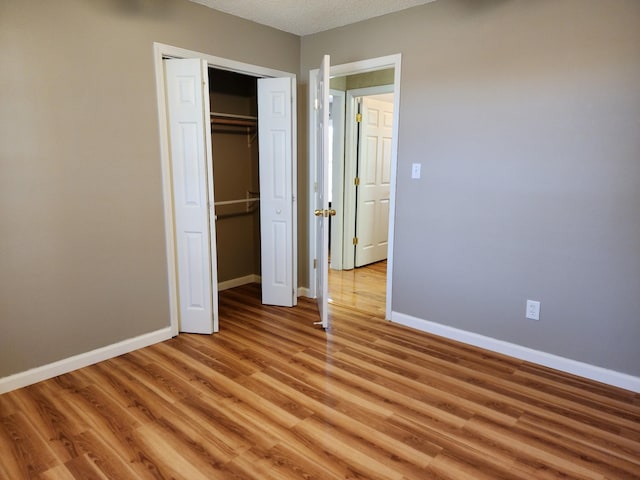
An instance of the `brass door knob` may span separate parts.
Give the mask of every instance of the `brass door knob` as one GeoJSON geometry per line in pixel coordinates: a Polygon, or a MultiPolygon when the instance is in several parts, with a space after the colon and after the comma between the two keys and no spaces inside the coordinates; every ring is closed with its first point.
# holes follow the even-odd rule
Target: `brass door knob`
{"type": "Polygon", "coordinates": [[[314,215],[317,216],[322,216],[327,217],[336,215],[336,211],[335,209],[325,210],[320,209],[316,209],[315,211],[314,209],[314,215]]]}

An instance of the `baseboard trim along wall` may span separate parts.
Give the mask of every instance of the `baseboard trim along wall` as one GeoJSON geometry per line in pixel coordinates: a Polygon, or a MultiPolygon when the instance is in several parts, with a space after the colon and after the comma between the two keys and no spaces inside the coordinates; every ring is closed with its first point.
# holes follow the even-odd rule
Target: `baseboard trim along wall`
{"type": "Polygon", "coordinates": [[[4,393],[45,380],[121,355],[172,338],[170,326],[162,329],[116,343],[45,365],[12,375],[0,379],[0,394],[4,393]]]}
{"type": "Polygon", "coordinates": [[[218,283],[218,291],[222,291],[241,286],[253,283],[261,283],[261,275],[252,274],[245,276],[236,278],[218,283]]]}
{"type": "Polygon", "coordinates": [[[474,333],[392,311],[391,321],[406,326],[429,333],[520,359],[586,378],[592,380],[640,393],[640,378],[627,374],[611,370],[555,355],[474,333]]]}
{"type": "Polygon", "coordinates": [[[310,291],[310,289],[306,287],[298,287],[297,292],[298,297],[307,297],[311,298],[310,291]]]}
{"type": "MultiPolygon", "coordinates": [[[[391,321],[422,331],[534,363],[635,392],[640,393],[640,378],[630,375],[566,358],[474,333],[439,324],[393,311],[391,321]]],[[[67,373],[168,339],[172,337],[170,326],[162,329],[42,366],[12,375],[0,379],[0,394],[4,393],[67,373]]],[[[300,296],[305,296],[304,286],[299,289],[300,296]]]]}
{"type": "MultiPolygon", "coordinates": [[[[218,283],[218,291],[222,291],[244,285],[254,283],[261,283],[261,276],[253,274],[254,275],[249,275],[221,282],[218,283]]],[[[297,297],[310,297],[310,292],[309,288],[305,287],[297,287],[297,297]]]]}

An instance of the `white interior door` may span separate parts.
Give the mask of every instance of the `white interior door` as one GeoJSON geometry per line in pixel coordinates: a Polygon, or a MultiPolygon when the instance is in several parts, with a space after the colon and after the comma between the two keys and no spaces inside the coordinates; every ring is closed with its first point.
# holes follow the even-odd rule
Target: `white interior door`
{"type": "Polygon", "coordinates": [[[328,163],[329,141],[329,80],[330,56],[324,55],[318,74],[315,102],[316,116],[316,182],[317,186],[316,191],[315,213],[316,223],[316,294],[320,317],[320,323],[324,329],[328,327],[328,270],[329,266],[328,237],[328,219],[329,215],[328,194],[328,163]]]}
{"type": "Polygon", "coordinates": [[[296,264],[294,260],[295,249],[294,190],[295,180],[293,175],[292,146],[292,78],[264,78],[258,80],[259,175],[260,179],[261,255],[262,303],[281,306],[292,306],[296,304],[297,297],[294,282],[296,264]]]}
{"type": "Polygon", "coordinates": [[[179,307],[179,330],[184,332],[209,334],[218,331],[217,274],[215,225],[213,211],[213,187],[207,62],[199,59],[172,59],[164,61],[168,111],[175,224],[175,237],[177,257],[179,307]]]}
{"type": "Polygon", "coordinates": [[[356,232],[357,241],[355,256],[355,266],[358,267],[386,259],[388,248],[389,204],[390,195],[393,117],[393,101],[383,101],[371,96],[365,96],[362,101],[362,114],[358,161],[358,173],[359,183],[357,195],[356,232]]]}

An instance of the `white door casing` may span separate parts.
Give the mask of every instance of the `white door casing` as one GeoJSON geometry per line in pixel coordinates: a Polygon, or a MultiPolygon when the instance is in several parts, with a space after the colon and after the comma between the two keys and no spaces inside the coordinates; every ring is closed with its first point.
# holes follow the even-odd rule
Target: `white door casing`
{"type": "MultiPolygon", "coordinates": [[[[399,112],[401,76],[401,53],[369,59],[338,65],[330,66],[330,76],[337,77],[392,68],[394,69],[394,80],[392,88],[394,95],[394,111],[391,172],[389,226],[387,269],[386,305],[385,318],[390,319],[392,315],[393,269],[394,265],[393,250],[395,215],[395,198],[397,171],[397,160],[398,142],[397,133],[399,112]]],[[[316,126],[317,120],[314,110],[315,93],[318,81],[318,69],[309,71],[309,150],[309,168],[313,173],[318,162],[315,138],[317,137],[316,126]]],[[[309,255],[308,271],[309,295],[314,298],[318,289],[316,272],[313,265],[316,255],[309,255]]],[[[312,221],[309,238],[309,252],[316,252],[318,236],[316,231],[317,223],[312,221]]],[[[316,201],[315,184],[315,176],[309,175],[309,204],[314,206],[316,201]]],[[[349,94],[347,92],[347,117],[348,119],[350,105],[349,94]]],[[[351,128],[346,128],[348,140],[351,128]]],[[[345,174],[348,178],[348,169],[345,164],[345,174]]],[[[346,197],[344,208],[348,208],[346,197]]],[[[344,265],[347,259],[343,257],[343,267],[344,265]]],[[[345,223],[345,236],[348,227],[345,223]]],[[[363,94],[372,94],[368,92],[363,94]]]]}
{"type": "Polygon", "coordinates": [[[316,135],[316,186],[315,198],[316,248],[315,252],[316,264],[316,295],[320,318],[319,324],[326,329],[328,325],[328,252],[328,172],[329,128],[329,80],[330,56],[324,55],[318,73],[315,101],[316,135]]]}
{"type": "Polygon", "coordinates": [[[332,99],[330,110],[330,120],[332,127],[333,135],[330,139],[332,146],[332,155],[331,159],[332,171],[332,184],[331,207],[337,212],[330,220],[331,224],[330,233],[330,268],[336,270],[343,270],[343,250],[344,218],[344,193],[345,171],[344,153],[345,139],[345,103],[346,99],[344,91],[330,90],[332,99]]]}
{"type": "MultiPolygon", "coordinates": [[[[170,118],[167,102],[168,84],[165,73],[165,59],[203,59],[209,68],[219,68],[257,77],[281,77],[288,78],[292,85],[296,85],[296,75],[292,73],[245,63],[160,43],[153,43],[159,130],[160,138],[160,153],[162,177],[164,219],[168,282],[170,331],[172,336],[178,335],[182,321],[180,313],[180,278],[178,270],[178,258],[182,255],[176,238],[177,222],[173,188],[174,184],[170,134],[170,118]]],[[[217,272],[215,242],[211,249],[212,272],[216,273],[211,285],[212,305],[217,317],[217,272]]],[[[297,288],[297,216],[293,215],[292,231],[294,240],[292,256],[293,272],[293,286],[297,288]]],[[[293,183],[292,191],[296,192],[296,137],[292,136],[292,175],[293,183]]],[[[207,172],[210,187],[206,186],[213,203],[213,190],[212,169],[207,172]]],[[[290,107],[292,112],[296,112],[296,90],[292,87],[290,107]]],[[[214,211],[210,209],[209,219],[214,232],[210,237],[215,239],[214,211]]],[[[207,101],[203,106],[203,118],[209,119],[209,105],[207,101]]],[[[296,117],[292,115],[292,131],[296,132],[296,117]]],[[[204,152],[211,153],[210,144],[204,152]]],[[[202,81],[209,83],[206,75],[202,81]]],[[[217,322],[213,325],[217,330],[217,322]]],[[[205,86],[204,91],[209,91],[205,86]]]]}
{"type": "Polygon", "coordinates": [[[213,192],[207,63],[199,59],[171,59],[164,60],[173,186],[173,200],[175,224],[175,239],[177,254],[179,330],[183,332],[208,334],[218,331],[218,315],[217,292],[217,269],[215,251],[215,224],[212,211],[213,192]]]}
{"type": "Polygon", "coordinates": [[[296,304],[297,294],[294,284],[294,224],[295,208],[292,150],[292,87],[290,78],[266,78],[258,80],[258,109],[260,184],[261,256],[262,302],[266,304],[285,306],[292,306],[296,304]]]}
{"type": "Polygon", "coordinates": [[[372,96],[362,97],[358,165],[359,184],[357,188],[356,231],[357,242],[355,256],[355,266],[358,267],[386,259],[388,244],[389,204],[391,173],[391,159],[393,120],[393,103],[381,100],[372,96]]]}

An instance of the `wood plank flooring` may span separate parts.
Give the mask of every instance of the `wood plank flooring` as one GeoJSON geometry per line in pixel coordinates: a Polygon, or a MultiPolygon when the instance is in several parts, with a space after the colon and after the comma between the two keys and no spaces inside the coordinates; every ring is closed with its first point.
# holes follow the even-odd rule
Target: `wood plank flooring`
{"type": "Polygon", "coordinates": [[[386,279],[387,261],[383,260],[372,264],[350,270],[335,270],[329,269],[329,303],[352,308],[384,318],[386,301],[386,279]]]}
{"type": "Polygon", "coordinates": [[[222,292],[220,300],[221,333],[212,336],[186,335],[0,396],[0,479],[9,479],[364,479],[640,479],[640,395],[607,386],[405,328],[349,307],[331,306],[331,327],[326,333],[311,324],[317,314],[313,300],[302,298],[294,309],[260,306],[258,286],[248,286],[222,292]]]}

